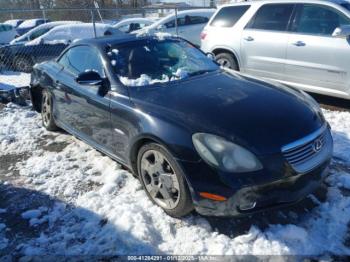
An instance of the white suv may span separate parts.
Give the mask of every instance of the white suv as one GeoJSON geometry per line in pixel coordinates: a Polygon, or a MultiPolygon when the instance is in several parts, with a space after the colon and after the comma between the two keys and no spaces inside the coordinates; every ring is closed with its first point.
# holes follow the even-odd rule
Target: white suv
{"type": "Polygon", "coordinates": [[[150,33],[163,32],[168,33],[173,35],[177,35],[191,42],[197,46],[201,45],[200,44],[200,34],[206,24],[214,13],[216,9],[193,9],[189,10],[179,11],[177,14],[177,21],[175,21],[175,12],[159,20],[151,25],[139,30],[132,32],[137,34],[150,33]],[[177,24],[177,29],[175,28],[177,24]]]}
{"type": "Polygon", "coordinates": [[[205,52],[214,54],[218,62],[222,65],[251,75],[273,80],[308,91],[350,99],[350,2],[343,0],[326,1],[322,0],[286,0],[274,1],[267,1],[247,2],[222,6],[211,18],[201,35],[201,48],[205,52]]]}

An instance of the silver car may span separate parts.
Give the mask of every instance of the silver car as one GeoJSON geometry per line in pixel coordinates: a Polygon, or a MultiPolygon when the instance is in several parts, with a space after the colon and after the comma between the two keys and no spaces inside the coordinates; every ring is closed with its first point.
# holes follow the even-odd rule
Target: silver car
{"type": "Polygon", "coordinates": [[[211,18],[201,35],[201,47],[204,52],[213,53],[220,65],[251,75],[281,82],[307,91],[344,98],[350,99],[350,2],[343,0],[326,1],[322,0],[307,0],[301,1],[282,0],[280,1],[267,1],[247,2],[222,6],[211,18]]]}

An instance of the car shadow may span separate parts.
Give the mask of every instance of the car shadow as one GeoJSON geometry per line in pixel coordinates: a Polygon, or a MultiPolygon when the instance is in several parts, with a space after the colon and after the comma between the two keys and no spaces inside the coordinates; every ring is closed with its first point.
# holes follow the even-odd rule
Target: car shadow
{"type": "Polygon", "coordinates": [[[309,93],[323,108],[331,110],[344,111],[350,111],[350,100],[333,97],[329,96],[312,93],[309,93]]]}
{"type": "Polygon", "coordinates": [[[89,210],[70,204],[41,192],[21,187],[0,183],[0,261],[15,261],[24,256],[28,259],[50,260],[58,257],[62,262],[65,258],[70,259],[72,256],[79,259],[114,259],[120,255],[135,254],[160,254],[159,250],[151,244],[135,238],[130,232],[117,227],[105,218],[89,210]],[[23,213],[29,210],[35,210],[42,214],[36,215],[32,215],[31,219],[27,218],[23,218],[23,213]]]}

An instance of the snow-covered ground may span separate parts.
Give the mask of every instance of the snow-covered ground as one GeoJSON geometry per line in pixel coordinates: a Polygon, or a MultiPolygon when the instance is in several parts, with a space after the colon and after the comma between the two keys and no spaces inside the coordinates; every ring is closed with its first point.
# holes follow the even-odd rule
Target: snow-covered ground
{"type": "Polygon", "coordinates": [[[118,254],[174,254],[178,255],[201,254],[219,255],[224,254],[249,254],[258,255],[293,254],[319,256],[326,259],[334,255],[350,255],[349,223],[350,219],[350,112],[323,111],[332,128],[335,144],[334,156],[329,175],[322,190],[293,207],[278,211],[271,211],[251,217],[238,219],[228,218],[205,218],[195,214],[183,219],[175,219],[168,216],[159,208],[150,202],[143,191],[139,181],[113,161],[75,138],[62,132],[58,133],[47,132],[42,128],[40,116],[28,108],[8,104],[0,113],[0,254],[39,255],[47,254],[66,255],[97,255],[110,256],[118,254]]]}
{"type": "Polygon", "coordinates": [[[3,90],[12,90],[13,88],[29,86],[30,82],[30,74],[18,72],[8,71],[1,71],[0,74],[0,91],[3,90]]]}

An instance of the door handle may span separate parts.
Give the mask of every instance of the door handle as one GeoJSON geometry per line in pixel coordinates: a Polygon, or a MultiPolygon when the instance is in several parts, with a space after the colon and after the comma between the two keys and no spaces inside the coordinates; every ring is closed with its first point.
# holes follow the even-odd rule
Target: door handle
{"type": "Polygon", "coordinates": [[[244,40],[248,41],[252,41],[255,39],[253,37],[249,36],[247,37],[245,37],[244,40]]]}
{"type": "Polygon", "coordinates": [[[305,46],[306,44],[302,41],[296,41],[298,42],[294,42],[293,45],[300,47],[301,46],[305,46]]]}

